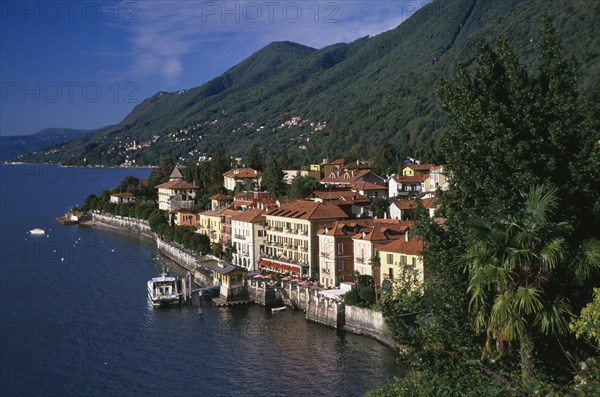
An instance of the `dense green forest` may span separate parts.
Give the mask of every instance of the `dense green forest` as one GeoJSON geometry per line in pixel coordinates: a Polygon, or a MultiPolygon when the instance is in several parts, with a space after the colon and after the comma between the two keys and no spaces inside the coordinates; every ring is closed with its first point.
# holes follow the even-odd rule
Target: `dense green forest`
{"type": "Polygon", "coordinates": [[[97,164],[110,165],[157,165],[161,157],[169,156],[181,163],[197,161],[200,156],[221,152],[224,156],[245,157],[251,147],[258,147],[265,157],[287,151],[290,163],[297,165],[340,156],[357,145],[364,157],[375,158],[385,147],[397,155],[421,155],[425,149],[434,157],[438,139],[447,127],[448,121],[435,98],[436,83],[440,78],[449,76],[456,65],[462,62],[469,69],[474,58],[476,41],[481,38],[493,39],[499,34],[504,35],[520,60],[527,68],[536,67],[535,46],[540,36],[538,28],[542,14],[547,12],[561,34],[568,55],[577,57],[584,76],[584,89],[591,89],[592,78],[600,73],[598,57],[600,50],[600,3],[587,1],[502,0],[498,1],[465,0],[461,1],[435,1],[423,7],[395,29],[372,37],[365,37],[346,44],[335,44],[318,50],[294,43],[276,42],[268,45],[222,75],[198,87],[178,92],[160,92],[142,102],[119,124],[93,132],[66,144],[19,158],[23,161],[87,165],[97,164]]]}
{"type": "Polygon", "coordinates": [[[560,38],[552,24],[546,18],[542,24],[542,35],[536,44],[537,66],[533,69],[520,62],[508,42],[502,38],[493,43],[482,41],[477,44],[477,55],[472,71],[460,65],[451,79],[443,79],[438,90],[438,99],[449,120],[448,129],[440,142],[452,174],[449,191],[440,197],[444,225],[433,222],[421,207],[416,233],[424,240],[425,286],[423,291],[404,284],[396,290],[387,289],[379,303],[398,344],[406,351],[401,357],[410,369],[408,375],[372,392],[372,396],[597,396],[600,390],[600,276],[600,135],[598,111],[600,103],[597,91],[592,95],[585,91],[580,69],[574,61],[562,54],[560,38]]]}

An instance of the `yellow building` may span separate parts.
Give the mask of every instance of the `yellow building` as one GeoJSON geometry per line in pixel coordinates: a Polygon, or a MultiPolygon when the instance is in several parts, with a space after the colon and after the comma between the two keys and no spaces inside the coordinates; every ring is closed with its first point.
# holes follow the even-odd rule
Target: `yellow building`
{"type": "Polygon", "coordinates": [[[222,239],[221,211],[216,211],[208,210],[210,211],[205,211],[198,214],[199,218],[199,222],[197,226],[198,230],[198,233],[205,235],[209,237],[211,243],[221,243],[222,239]]]}
{"type": "Polygon", "coordinates": [[[247,271],[246,269],[221,260],[216,264],[209,267],[212,273],[214,285],[220,285],[220,298],[227,301],[242,299],[247,297],[246,283],[245,278],[247,271]]]}
{"type": "Polygon", "coordinates": [[[422,288],[424,280],[424,269],[422,256],[423,244],[419,238],[409,238],[408,231],[405,238],[396,240],[379,248],[381,280],[391,280],[395,287],[401,287],[407,284],[415,287],[422,288]]]}

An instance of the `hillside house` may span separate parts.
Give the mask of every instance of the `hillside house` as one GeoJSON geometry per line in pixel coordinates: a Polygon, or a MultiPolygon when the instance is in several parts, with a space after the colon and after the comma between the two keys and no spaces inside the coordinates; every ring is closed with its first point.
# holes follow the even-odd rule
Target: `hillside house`
{"type": "Polygon", "coordinates": [[[198,187],[193,184],[183,181],[181,173],[177,167],[175,167],[169,179],[169,181],[157,186],[158,192],[158,199],[159,209],[171,212],[180,209],[189,209],[193,208],[198,187]]]}
{"type": "Polygon", "coordinates": [[[251,168],[235,168],[223,174],[224,178],[224,187],[230,191],[234,191],[237,185],[239,184],[248,188],[249,189],[260,188],[262,179],[262,173],[258,172],[258,171],[251,168]]]}

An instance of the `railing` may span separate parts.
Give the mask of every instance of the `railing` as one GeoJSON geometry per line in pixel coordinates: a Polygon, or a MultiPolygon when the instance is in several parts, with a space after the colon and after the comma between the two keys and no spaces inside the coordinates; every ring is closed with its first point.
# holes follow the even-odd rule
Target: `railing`
{"type": "Polygon", "coordinates": [[[356,257],[355,260],[356,263],[364,264],[365,263],[365,259],[364,258],[356,257]]]}
{"type": "Polygon", "coordinates": [[[242,240],[245,240],[245,235],[242,235],[236,234],[235,233],[234,238],[242,240]]]}
{"type": "Polygon", "coordinates": [[[322,252],[320,253],[322,257],[328,258],[330,257],[330,253],[328,252],[322,252]]]}

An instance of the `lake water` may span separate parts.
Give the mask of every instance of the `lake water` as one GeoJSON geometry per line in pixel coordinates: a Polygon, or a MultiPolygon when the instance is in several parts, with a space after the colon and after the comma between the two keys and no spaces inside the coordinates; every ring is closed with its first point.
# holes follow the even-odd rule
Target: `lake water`
{"type": "Polygon", "coordinates": [[[256,304],[222,309],[206,303],[201,316],[196,307],[152,308],[146,294],[146,281],[158,274],[163,266],[169,266],[171,274],[184,275],[184,270],[159,255],[153,242],[131,234],[86,226],[60,226],[55,221],[69,206],[80,204],[87,195],[117,186],[125,176],[148,177],[149,169],[91,169],[28,165],[0,165],[0,396],[189,396],[296,395],[349,396],[360,395],[401,372],[391,351],[374,340],[306,322],[303,313],[286,311],[273,314],[256,304]],[[46,236],[32,236],[27,232],[34,228],[46,229],[46,236]]]}

